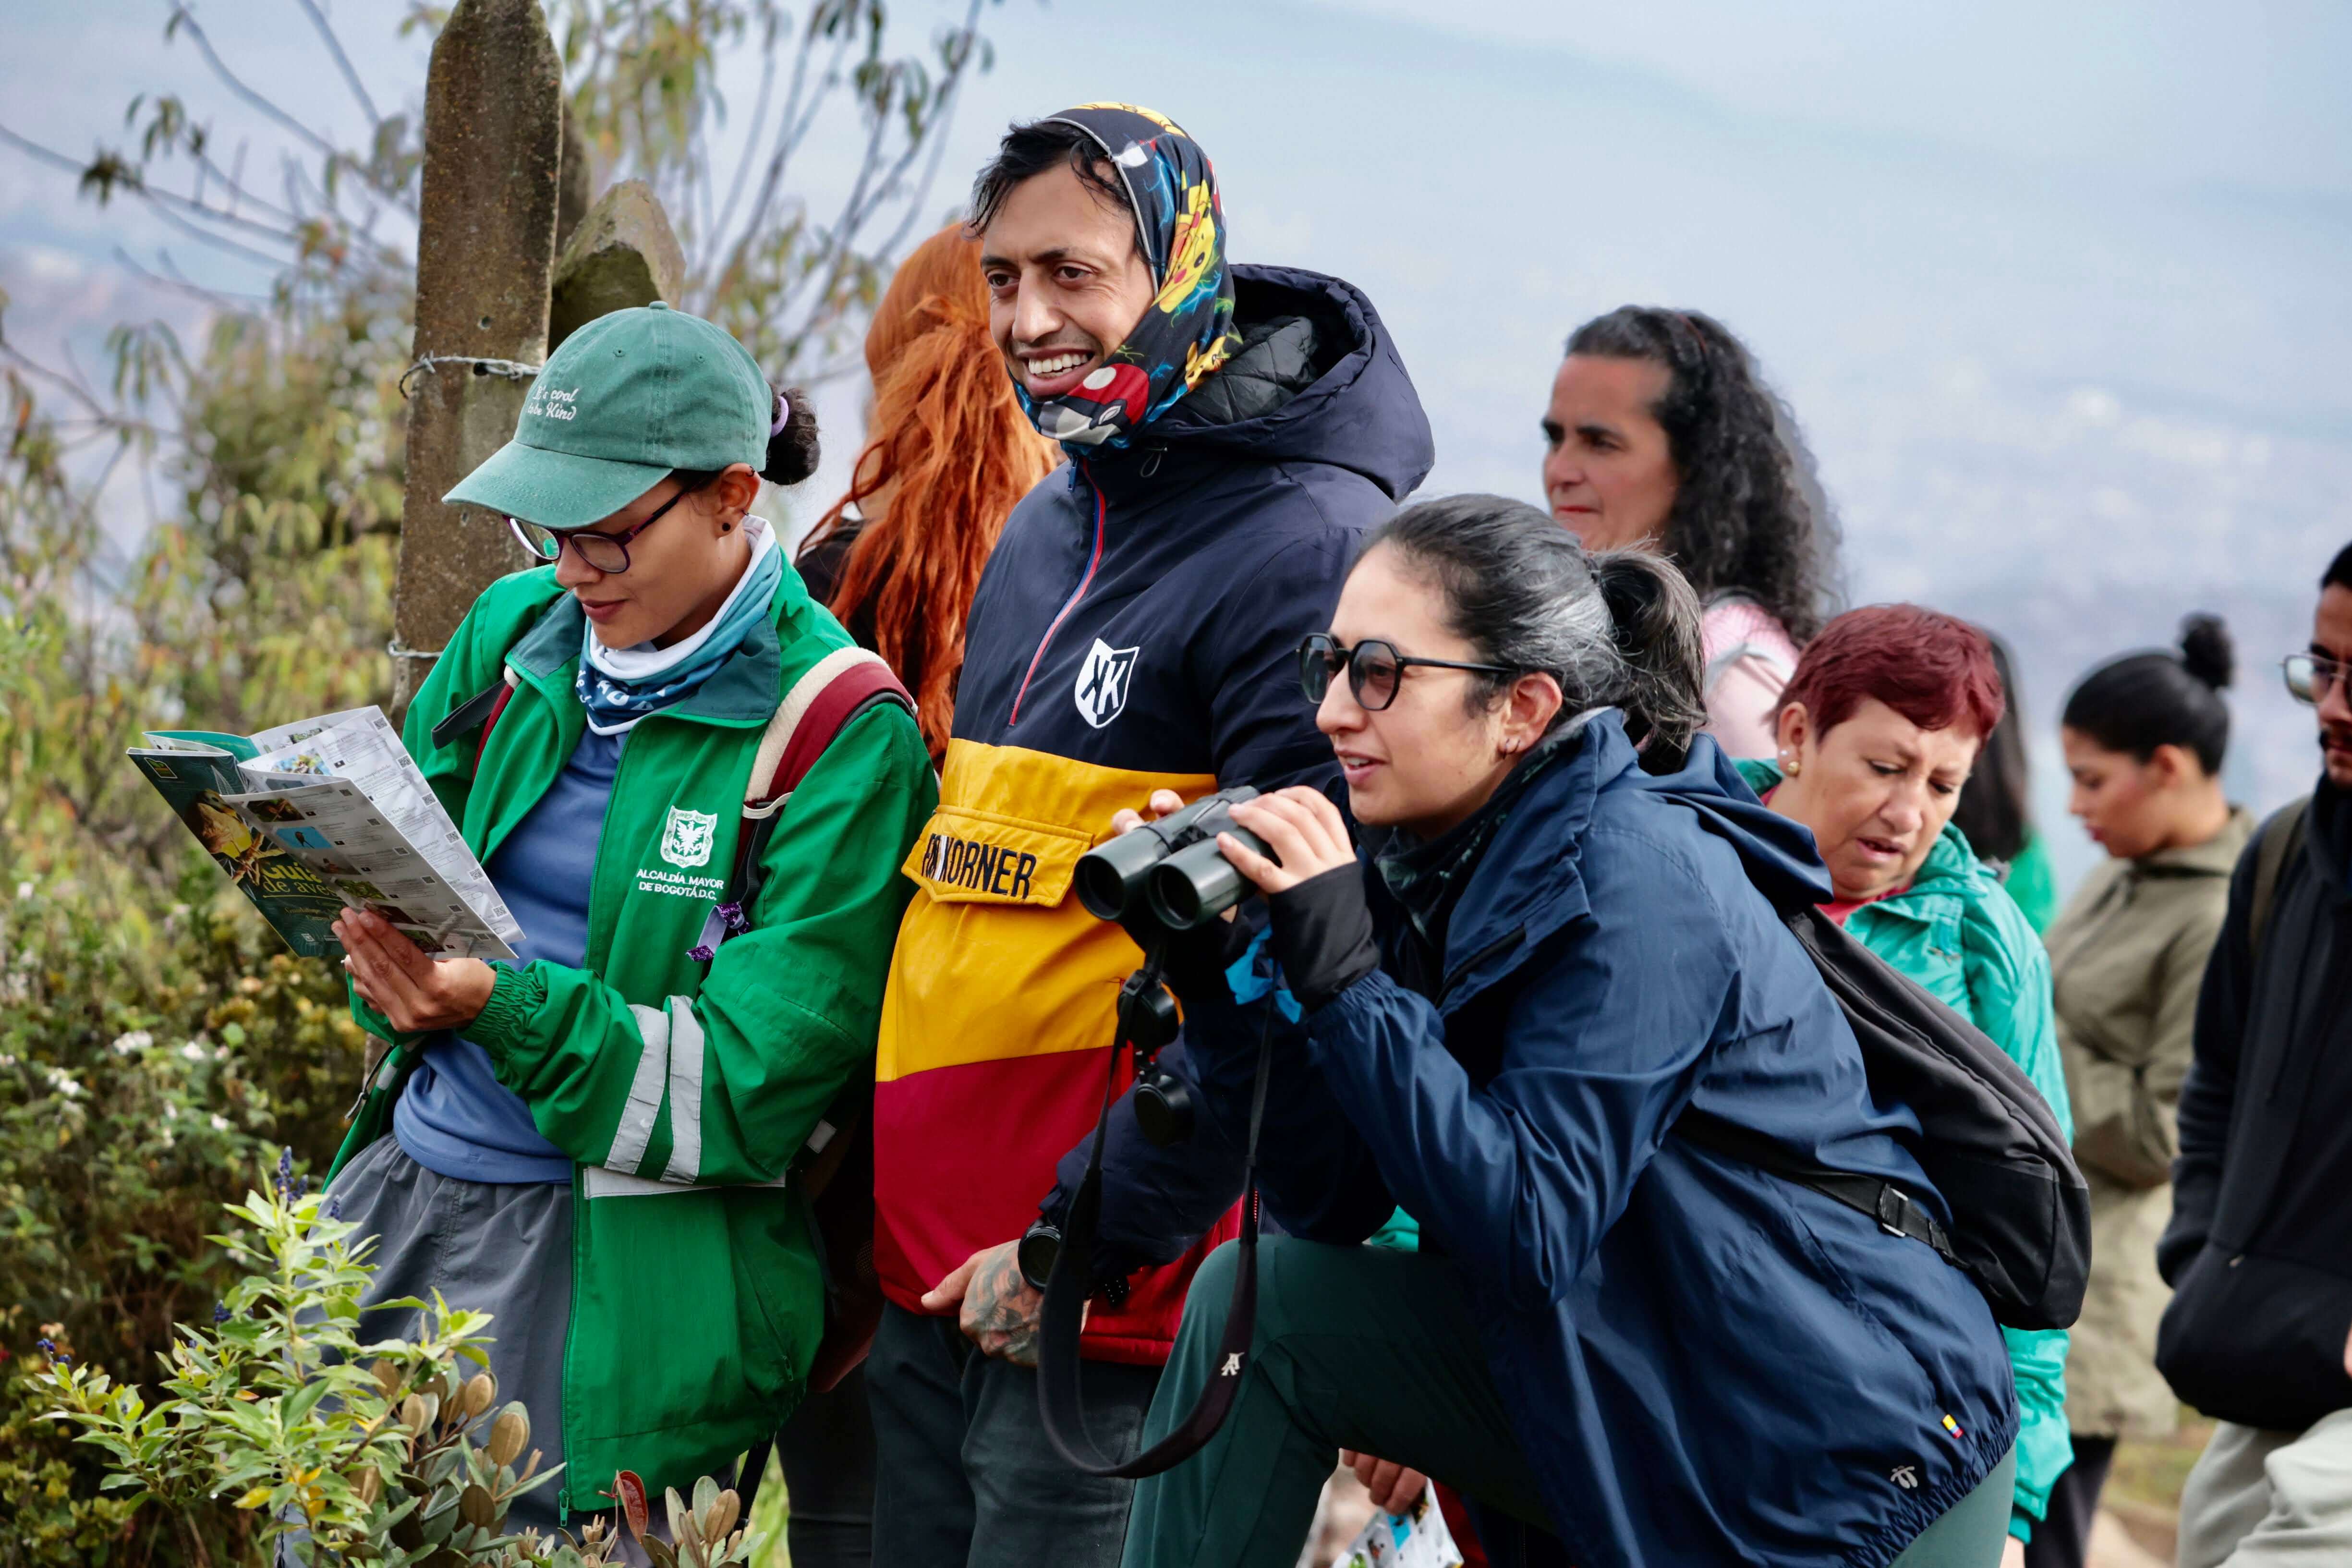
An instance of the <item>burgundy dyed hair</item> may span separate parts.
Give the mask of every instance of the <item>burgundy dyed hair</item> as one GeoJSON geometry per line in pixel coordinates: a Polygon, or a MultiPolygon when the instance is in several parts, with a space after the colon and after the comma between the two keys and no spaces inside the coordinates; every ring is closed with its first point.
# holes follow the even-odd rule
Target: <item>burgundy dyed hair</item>
{"type": "Polygon", "coordinates": [[[1808,644],[1780,698],[1780,708],[1801,702],[1819,737],[1851,717],[1864,700],[1876,699],[1925,731],[1965,725],[1981,740],[1990,735],[2005,710],[2005,694],[1988,637],[1966,622],[1909,603],[1865,606],[1837,616],[1808,644]]]}

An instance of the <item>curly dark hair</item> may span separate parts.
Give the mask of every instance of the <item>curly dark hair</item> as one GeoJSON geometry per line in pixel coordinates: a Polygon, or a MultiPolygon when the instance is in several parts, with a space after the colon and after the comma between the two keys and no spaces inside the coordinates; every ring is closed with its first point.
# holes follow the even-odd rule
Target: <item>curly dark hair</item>
{"type": "Polygon", "coordinates": [[[1726,590],[1746,594],[1776,617],[1800,646],[1817,633],[1834,608],[1829,577],[1838,545],[1836,526],[1791,413],[1764,383],[1744,344],[1720,322],[1700,312],[1627,305],[1588,321],[1569,338],[1566,353],[1650,362],[1668,372],[1668,386],[1652,411],[1667,436],[1679,482],[1661,543],[1705,602],[1726,590]]]}

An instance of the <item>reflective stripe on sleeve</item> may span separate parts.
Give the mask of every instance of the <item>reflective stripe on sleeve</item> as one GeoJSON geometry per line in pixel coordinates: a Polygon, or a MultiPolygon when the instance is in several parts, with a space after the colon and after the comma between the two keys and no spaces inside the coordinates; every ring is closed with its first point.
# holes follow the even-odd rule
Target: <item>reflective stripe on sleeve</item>
{"type": "MultiPolygon", "coordinates": [[[[659,1110],[665,1083],[669,1074],[671,1016],[664,1011],[632,1004],[629,1010],[638,1025],[644,1046],[605,1164],[615,1170],[635,1172],[645,1156],[659,1110]]],[[[695,1042],[698,1081],[701,1042],[698,1028],[695,1042]]],[[[699,1131],[698,1119],[697,1142],[698,1153],[699,1131]]]]}
{"type": "Polygon", "coordinates": [[[702,1090],[706,1039],[688,998],[673,995],[667,999],[670,1043],[667,1070],[672,1140],[670,1155],[662,1180],[692,1184],[698,1178],[702,1144],[702,1090]]]}

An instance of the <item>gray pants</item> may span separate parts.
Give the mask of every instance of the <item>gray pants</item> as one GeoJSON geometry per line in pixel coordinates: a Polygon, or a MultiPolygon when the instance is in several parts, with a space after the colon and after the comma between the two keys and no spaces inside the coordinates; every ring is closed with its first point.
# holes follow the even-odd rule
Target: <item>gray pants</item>
{"type": "MultiPolygon", "coordinates": [[[[887,1568],[1114,1568],[1119,1560],[1135,1483],[1087,1477],[1069,1468],[1051,1450],[1040,1425],[1035,1373],[979,1353],[950,1317],[923,1317],[888,1304],[866,1370],[877,1452],[873,1559],[887,1568]]],[[[1159,1368],[1087,1362],[1083,1383],[1090,1431],[1103,1452],[1131,1458],[1160,1374],[1159,1368]]]]}
{"type": "Polygon", "coordinates": [[[2272,1431],[2221,1422],[2183,1486],[2177,1563],[2179,1568],[2252,1568],[2352,1563],[2352,1409],[2332,1413],[2301,1433],[2272,1431]]]}
{"type": "MultiPolygon", "coordinates": [[[[379,1237],[370,1257],[377,1270],[363,1304],[406,1296],[429,1300],[437,1289],[451,1307],[490,1312],[488,1355],[499,1390],[494,1411],[520,1399],[530,1416],[530,1447],[541,1450],[541,1471],[562,1463],[562,1361],[570,1316],[572,1257],[572,1190],[568,1184],[491,1184],[445,1177],[416,1163],[387,1135],[359,1153],[331,1184],[343,1219],[358,1226],[357,1236],[379,1237]]],[[[515,1500],[506,1528],[551,1534],[559,1523],[560,1477],[515,1500]]],[[[413,1308],[363,1311],[360,1331],[362,1340],[415,1336],[420,1316],[413,1308]]]]}

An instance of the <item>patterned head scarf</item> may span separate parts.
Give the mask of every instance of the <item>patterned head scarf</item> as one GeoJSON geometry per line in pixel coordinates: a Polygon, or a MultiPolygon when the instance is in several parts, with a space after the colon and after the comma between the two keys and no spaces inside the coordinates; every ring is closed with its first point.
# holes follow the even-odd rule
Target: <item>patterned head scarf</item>
{"type": "Polygon", "coordinates": [[[1128,337],[1076,389],[1051,400],[1036,401],[1016,383],[1015,391],[1039,432],[1076,452],[1098,447],[1120,447],[1242,347],[1234,325],[1234,290],[1226,263],[1224,225],[1213,167],[1205,153],[1182,129],[1153,110],[1129,104],[1096,103],[1064,110],[1046,122],[1073,126],[1095,141],[1122,182],[1134,212],[1139,241],[1156,284],[1156,297],[1128,337]]]}

